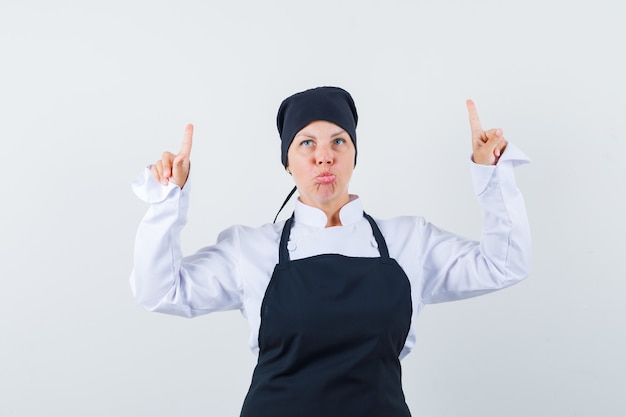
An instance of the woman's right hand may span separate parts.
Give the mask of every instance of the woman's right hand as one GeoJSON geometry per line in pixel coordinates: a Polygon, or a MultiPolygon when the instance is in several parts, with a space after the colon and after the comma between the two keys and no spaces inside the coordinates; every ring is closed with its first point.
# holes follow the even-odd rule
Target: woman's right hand
{"type": "Polygon", "coordinates": [[[177,185],[182,189],[188,178],[190,166],[190,154],[192,146],[193,125],[189,123],[186,127],[181,147],[177,155],[167,151],[162,154],[161,159],[151,166],[151,170],[154,176],[162,185],[167,186],[170,181],[177,185]]]}

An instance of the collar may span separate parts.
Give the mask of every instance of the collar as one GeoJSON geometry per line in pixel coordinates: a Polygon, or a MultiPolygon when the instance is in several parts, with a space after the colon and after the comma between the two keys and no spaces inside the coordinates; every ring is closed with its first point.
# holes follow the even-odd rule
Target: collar
{"type": "MultiPolygon", "coordinates": [[[[325,228],[328,220],[326,214],[322,210],[315,207],[304,204],[298,198],[295,207],[295,214],[296,222],[309,226],[320,228],[325,228]]],[[[340,220],[343,226],[354,224],[363,219],[363,211],[361,199],[356,195],[350,195],[350,201],[341,208],[339,214],[340,220]]]]}

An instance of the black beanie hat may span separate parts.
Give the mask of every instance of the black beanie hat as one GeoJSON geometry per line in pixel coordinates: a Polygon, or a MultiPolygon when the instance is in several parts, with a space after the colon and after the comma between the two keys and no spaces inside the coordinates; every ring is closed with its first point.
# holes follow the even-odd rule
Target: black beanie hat
{"type": "Polygon", "coordinates": [[[280,106],[277,117],[277,125],[281,140],[281,156],[283,165],[287,167],[287,152],[296,134],[303,128],[313,121],[322,120],[334,123],[346,131],[349,135],[355,147],[355,165],[356,163],[356,129],[358,118],[356,107],[350,93],[338,87],[319,87],[297,93],[283,100],[280,106]]]}

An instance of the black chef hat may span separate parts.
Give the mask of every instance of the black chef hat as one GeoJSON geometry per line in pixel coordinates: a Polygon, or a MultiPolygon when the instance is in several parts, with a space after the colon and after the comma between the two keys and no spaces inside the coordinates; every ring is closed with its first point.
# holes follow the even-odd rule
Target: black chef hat
{"type": "Polygon", "coordinates": [[[299,131],[310,123],[317,120],[324,120],[334,123],[346,131],[350,136],[355,148],[355,165],[356,163],[356,129],[358,118],[356,107],[350,93],[338,87],[318,87],[297,93],[283,100],[280,106],[277,117],[277,125],[281,140],[281,156],[283,165],[287,167],[287,152],[295,136],[299,131]]]}

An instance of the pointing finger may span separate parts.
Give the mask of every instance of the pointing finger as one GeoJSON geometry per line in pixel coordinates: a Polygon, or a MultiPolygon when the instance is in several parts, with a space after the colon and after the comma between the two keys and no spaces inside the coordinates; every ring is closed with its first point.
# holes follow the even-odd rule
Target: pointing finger
{"type": "Polygon", "coordinates": [[[466,103],[469,115],[470,125],[473,139],[483,141],[484,133],[477,111],[475,104],[472,100],[467,100],[466,103]]]}
{"type": "Polygon", "coordinates": [[[186,127],[181,147],[179,151],[179,155],[182,155],[188,157],[190,156],[192,146],[192,142],[193,130],[194,128],[192,124],[188,124],[186,127]]]}

